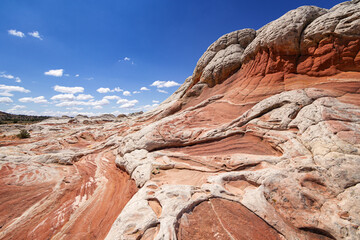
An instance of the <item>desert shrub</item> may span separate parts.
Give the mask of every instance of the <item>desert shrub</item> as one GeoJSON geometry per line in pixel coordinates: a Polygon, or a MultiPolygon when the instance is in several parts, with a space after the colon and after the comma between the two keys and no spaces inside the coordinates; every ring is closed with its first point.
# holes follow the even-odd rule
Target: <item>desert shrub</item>
{"type": "Polygon", "coordinates": [[[23,128],[17,136],[22,139],[26,138],[30,138],[30,133],[26,130],[24,129],[23,128]]]}

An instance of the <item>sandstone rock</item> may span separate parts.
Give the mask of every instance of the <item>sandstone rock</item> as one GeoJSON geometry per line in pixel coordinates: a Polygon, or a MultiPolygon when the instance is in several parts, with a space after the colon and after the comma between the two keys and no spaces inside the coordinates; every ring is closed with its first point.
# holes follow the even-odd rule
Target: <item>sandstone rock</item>
{"type": "Polygon", "coordinates": [[[333,34],[344,37],[360,37],[360,12],[359,14],[360,4],[355,1],[349,1],[337,5],[332,8],[326,13],[316,19],[309,24],[304,30],[302,37],[301,46],[304,51],[307,51],[307,49],[315,44],[320,42],[326,36],[333,34]]]}
{"type": "Polygon", "coordinates": [[[251,29],[245,29],[233,32],[232,32],[225,35],[220,38],[211,45],[210,46],[199,60],[195,68],[193,75],[193,83],[202,82],[207,83],[211,87],[222,82],[223,81],[237,70],[240,68],[241,64],[240,60],[244,51],[247,46],[255,37],[255,30],[251,29]]]}
{"type": "Polygon", "coordinates": [[[299,45],[301,34],[304,28],[314,20],[327,12],[327,10],[320,8],[312,6],[303,6],[291,11],[290,11],[278,19],[266,25],[257,31],[256,37],[249,45],[245,50],[242,57],[242,61],[246,61],[250,58],[254,56],[257,51],[261,48],[267,48],[272,50],[272,51],[281,55],[295,55],[299,54],[300,50],[300,46],[299,45]]]}

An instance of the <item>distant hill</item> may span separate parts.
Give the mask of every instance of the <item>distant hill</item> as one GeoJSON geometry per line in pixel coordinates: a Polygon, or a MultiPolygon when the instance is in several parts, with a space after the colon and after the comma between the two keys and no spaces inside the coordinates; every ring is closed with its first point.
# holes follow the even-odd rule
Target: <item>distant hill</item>
{"type": "Polygon", "coordinates": [[[36,116],[20,115],[12,114],[0,111],[0,124],[4,124],[19,123],[28,123],[39,122],[48,118],[50,117],[48,116],[36,116]]]}

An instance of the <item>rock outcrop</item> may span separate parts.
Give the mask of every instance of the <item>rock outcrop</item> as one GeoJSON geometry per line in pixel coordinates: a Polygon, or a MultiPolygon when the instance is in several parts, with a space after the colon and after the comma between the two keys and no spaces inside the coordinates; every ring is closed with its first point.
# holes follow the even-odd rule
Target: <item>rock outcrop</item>
{"type": "MultiPolygon", "coordinates": [[[[1,169],[0,202],[1,222],[0,239],[38,238],[101,239],[342,239],[360,239],[360,6],[359,0],[342,3],[328,10],[312,6],[306,6],[295,9],[258,30],[245,29],[226,34],[211,45],[200,59],[193,73],[174,94],[152,111],[134,116],[118,118],[108,115],[92,118],[85,117],[50,119],[27,127],[33,138],[20,140],[1,139],[0,158],[1,169]],[[24,205],[22,199],[28,199],[24,205]]],[[[11,127],[6,126],[6,134],[12,134],[11,127]]]]}

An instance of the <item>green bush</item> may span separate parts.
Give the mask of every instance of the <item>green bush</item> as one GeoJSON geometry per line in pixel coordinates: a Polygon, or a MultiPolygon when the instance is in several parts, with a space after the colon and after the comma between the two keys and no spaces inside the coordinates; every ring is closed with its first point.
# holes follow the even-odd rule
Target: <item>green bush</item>
{"type": "Polygon", "coordinates": [[[24,129],[23,128],[17,136],[22,139],[26,138],[30,138],[30,133],[26,130],[24,129]]]}

